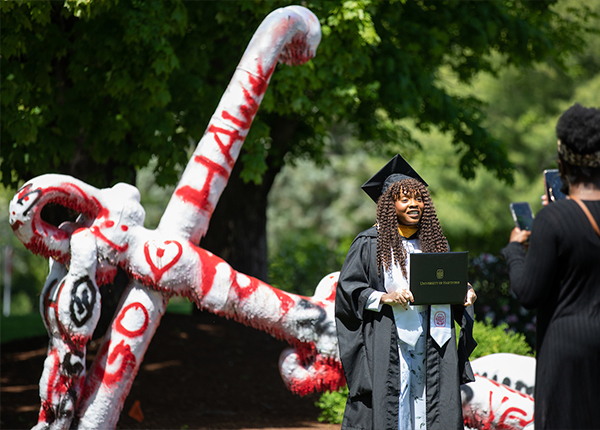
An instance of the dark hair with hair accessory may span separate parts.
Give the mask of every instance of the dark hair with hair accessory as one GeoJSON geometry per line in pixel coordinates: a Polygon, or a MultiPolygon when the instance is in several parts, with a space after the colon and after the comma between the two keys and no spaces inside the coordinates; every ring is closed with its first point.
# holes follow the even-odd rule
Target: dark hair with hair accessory
{"type": "Polygon", "coordinates": [[[556,126],[556,134],[559,141],[558,146],[558,156],[564,167],[562,174],[567,184],[591,181],[600,177],[600,108],[587,108],[577,103],[564,112],[560,117],[556,126]]]}

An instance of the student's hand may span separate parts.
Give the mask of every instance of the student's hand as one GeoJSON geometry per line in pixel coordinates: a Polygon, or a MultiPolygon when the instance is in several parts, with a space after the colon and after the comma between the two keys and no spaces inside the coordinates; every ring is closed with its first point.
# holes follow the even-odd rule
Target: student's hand
{"type": "Polygon", "coordinates": [[[528,241],[531,234],[531,232],[527,230],[522,230],[517,227],[515,227],[511,232],[509,242],[518,242],[524,244],[528,241]]]}
{"type": "Polygon", "coordinates": [[[403,289],[399,289],[390,293],[386,293],[382,295],[381,300],[382,303],[392,305],[400,304],[405,310],[408,309],[409,302],[413,302],[414,298],[410,290],[403,289]]]}
{"type": "Polygon", "coordinates": [[[467,293],[465,297],[464,304],[465,307],[473,305],[477,299],[477,296],[471,284],[467,282],[468,288],[467,293]]]}

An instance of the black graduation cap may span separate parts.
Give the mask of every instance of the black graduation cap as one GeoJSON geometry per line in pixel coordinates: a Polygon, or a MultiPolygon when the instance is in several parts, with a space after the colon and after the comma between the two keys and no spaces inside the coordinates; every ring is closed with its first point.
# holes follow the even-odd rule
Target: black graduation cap
{"type": "Polygon", "coordinates": [[[429,186],[408,163],[404,158],[397,154],[382,168],[366,182],[361,187],[376,204],[379,198],[391,184],[404,179],[413,178],[418,180],[426,186],[429,186]]]}

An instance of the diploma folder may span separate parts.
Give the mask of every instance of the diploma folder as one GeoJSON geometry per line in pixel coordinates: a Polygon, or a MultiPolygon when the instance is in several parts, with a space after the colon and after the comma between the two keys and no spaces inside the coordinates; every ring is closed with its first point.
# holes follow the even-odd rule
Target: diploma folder
{"type": "Polygon", "coordinates": [[[468,252],[448,252],[444,253],[410,253],[410,288],[415,300],[412,304],[417,305],[446,304],[463,304],[467,292],[468,270],[468,252]]]}

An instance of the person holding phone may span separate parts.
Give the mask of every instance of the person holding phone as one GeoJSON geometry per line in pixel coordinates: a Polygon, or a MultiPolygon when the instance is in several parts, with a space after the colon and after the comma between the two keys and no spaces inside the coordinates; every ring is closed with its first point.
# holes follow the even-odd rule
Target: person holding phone
{"type": "Polygon", "coordinates": [[[424,181],[398,154],[362,187],[377,204],[377,224],[358,235],[351,246],[342,268],[337,287],[335,313],[340,355],[349,391],[341,429],[421,429],[436,430],[463,429],[460,384],[475,380],[468,358],[476,344],[472,337],[473,312],[472,308],[476,295],[470,285],[463,305],[436,305],[412,306],[413,297],[408,285],[408,262],[411,254],[419,252],[448,252],[449,248],[424,181]],[[462,325],[458,349],[454,320],[462,325]]]}
{"type": "Polygon", "coordinates": [[[576,103],[562,114],[556,126],[558,141],[558,164],[562,181],[568,194],[566,199],[556,201],[543,207],[536,217],[531,231],[514,228],[510,235],[510,243],[501,251],[507,261],[512,290],[525,308],[537,310],[535,412],[535,429],[600,429],[600,415],[596,410],[600,402],[600,233],[597,226],[600,221],[600,108],[586,108],[576,103]],[[529,242],[527,250],[523,244],[529,242]]]}

